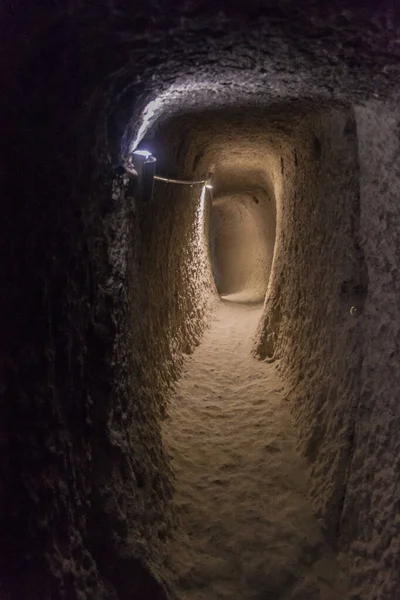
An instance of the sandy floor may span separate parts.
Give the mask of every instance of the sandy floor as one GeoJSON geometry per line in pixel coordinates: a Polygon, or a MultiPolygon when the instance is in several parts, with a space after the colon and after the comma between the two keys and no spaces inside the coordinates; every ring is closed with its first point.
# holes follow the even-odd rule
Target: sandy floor
{"type": "Polygon", "coordinates": [[[165,439],[176,473],[176,501],[180,518],[180,528],[171,547],[171,558],[176,570],[176,590],[181,600],[342,600],[346,597],[339,583],[339,570],[334,558],[324,542],[307,497],[306,466],[295,451],[293,426],[286,406],[282,401],[282,385],[272,366],[253,359],[250,354],[251,343],[262,307],[225,302],[219,309],[214,323],[201,344],[190,358],[171,404],[170,416],[165,425],[165,439]]]}

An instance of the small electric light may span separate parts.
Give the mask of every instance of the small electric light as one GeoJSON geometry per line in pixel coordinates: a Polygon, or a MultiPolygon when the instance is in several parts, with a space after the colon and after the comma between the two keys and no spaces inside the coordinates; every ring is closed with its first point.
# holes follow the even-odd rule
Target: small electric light
{"type": "Polygon", "coordinates": [[[152,197],[154,177],[155,176],[156,160],[152,153],[146,150],[135,150],[129,157],[127,168],[128,171],[131,175],[136,177],[136,191],[135,189],[136,196],[144,201],[151,201],[152,197]]]}
{"type": "Polygon", "coordinates": [[[135,155],[144,156],[142,157],[148,158],[153,155],[152,154],[152,153],[146,150],[136,150],[132,153],[135,155]]]}
{"type": "Polygon", "coordinates": [[[209,182],[205,184],[205,187],[210,190],[214,188],[213,187],[211,183],[209,182]]]}

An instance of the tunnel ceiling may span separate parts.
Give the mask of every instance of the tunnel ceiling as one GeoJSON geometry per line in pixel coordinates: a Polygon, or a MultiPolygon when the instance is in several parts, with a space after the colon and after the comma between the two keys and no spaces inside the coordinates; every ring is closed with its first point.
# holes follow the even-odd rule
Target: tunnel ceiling
{"type": "Polygon", "coordinates": [[[108,141],[118,147],[128,122],[132,125],[124,139],[128,145],[138,130],[137,118],[149,103],[158,99],[147,115],[154,120],[163,113],[207,106],[255,102],[264,104],[275,98],[317,96],[360,102],[365,98],[390,96],[400,82],[400,14],[393,2],[349,4],[343,1],[332,4],[321,1],[298,3],[288,1],[220,2],[150,2],[140,6],[128,2],[106,1],[95,4],[75,1],[64,4],[62,9],[49,6],[38,11],[35,2],[26,6],[2,7],[3,19],[7,17],[11,25],[4,33],[4,58],[12,51],[14,65],[2,63],[7,84],[16,98],[15,111],[26,87],[36,89],[37,102],[44,106],[54,103],[54,112],[66,108],[78,111],[75,119],[81,123],[91,115],[105,109],[105,118],[111,117],[108,141]],[[17,70],[27,71],[22,88],[14,85],[17,70]],[[53,87],[53,93],[40,97],[42,87],[53,87]]]}
{"type": "MultiPolygon", "coordinates": [[[[400,77],[400,35],[398,17],[389,6],[380,5],[379,9],[355,7],[349,8],[346,3],[336,3],[332,8],[321,2],[307,2],[297,7],[293,2],[254,2],[249,5],[225,3],[196,3],[183,6],[178,20],[165,37],[160,33],[160,45],[148,74],[146,93],[137,109],[143,111],[150,124],[172,115],[214,107],[226,107],[241,104],[265,105],[290,98],[316,98],[358,103],[372,96],[376,98],[390,96],[395,89],[400,77]]],[[[151,28],[147,36],[143,33],[143,66],[150,59],[151,28]]]]}
{"type": "Polygon", "coordinates": [[[313,145],[322,143],[313,134],[315,119],[323,119],[328,110],[344,110],[344,104],[336,102],[317,103],[302,99],[294,102],[282,101],[260,107],[256,105],[241,106],[233,108],[194,111],[172,117],[162,116],[151,129],[149,137],[145,137],[142,143],[144,147],[151,150],[157,157],[157,170],[160,175],[191,178],[208,177],[211,171],[215,198],[221,195],[239,192],[252,195],[257,199],[265,197],[274,200],[274,187],[277,181],[272,174],[284,168],[281,155],[284,147],[289,146],[295,151],[297,141],[303,143],[304,127],[309,129],[308,138],[309,149],[311,154],[315,151],[313,145]]]}

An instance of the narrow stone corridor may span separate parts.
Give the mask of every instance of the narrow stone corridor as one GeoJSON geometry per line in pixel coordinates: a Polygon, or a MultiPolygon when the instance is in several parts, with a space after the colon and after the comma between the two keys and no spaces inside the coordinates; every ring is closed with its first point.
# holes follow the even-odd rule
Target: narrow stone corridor
{"type": "Polygon", "coordinates": [[[307,497],[307,481],[306,466],[295,450],[295,434],[288,409],[284,401],[283,386],[273,366],[257,360],[251,356],[251,347],[262,305],[239,304],[223,301],[218,308],[215,319],[200,345],[188,360],[170,407],[169,415],[164,428],[164,438],[173,463],[176,479],[176,503],[180,526],[170,549],[178,598],[188,600],[330,600],[344,597],[344,583],[334,556],[326,544],[307,497]]]}

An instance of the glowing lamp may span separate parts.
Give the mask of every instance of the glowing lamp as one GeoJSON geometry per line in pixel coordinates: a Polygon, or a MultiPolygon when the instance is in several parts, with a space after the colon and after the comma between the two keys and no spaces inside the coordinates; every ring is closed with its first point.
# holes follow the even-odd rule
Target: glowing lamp
{"type": "Polygon", "coordinates": [[[145,157],[146,159],[152,156],[152,153],[146,150],[137,150],[132,153],[134,157],[135,156],[145,157]]]}
{"type": "Polygon", "coordinates": [[[156,158],[152,156],[151,152],[144,150],[135,150],[130,156],[130,160],[137,178],[137,195],[145,201],[150,201],[152,197],[154,179],[156,164],[156,158]]]}

